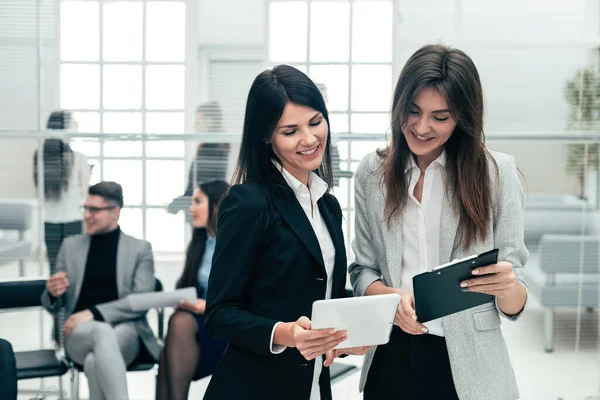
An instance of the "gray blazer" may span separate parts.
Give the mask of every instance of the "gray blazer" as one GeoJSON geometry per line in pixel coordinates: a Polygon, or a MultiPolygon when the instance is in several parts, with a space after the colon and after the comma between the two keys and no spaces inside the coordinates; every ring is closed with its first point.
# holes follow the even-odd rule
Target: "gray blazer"
{"type": "MultiPolygon", "coordinates": [[[[503,400],[520,398],[516,381],[500,326],[502,316],[515,321],[519,316],[506,316],[499,308],[497,304],[489,303],[442,318],[454,384],[459,398],[463,400],[503,400]]],[[[384,218],[385,192],[376,171],[381,162],[375,152],[364,157],[357,171],[355,183],[355,202],[356,206],[355,237],[352,246],[355,256],[355,263],[348,268],[355,295],[362,296],[369,285],[378,280],[391,287],[400,288],[403,241],[402,221],[399,217],[388,226],[384,218]]],[[[499,168],[499,177],[490,159],[488,160],[493,192],[493,212],[488,222],[488,234],[485,242],[479,241],[465,251],[458,245],[457,232],[459,221],[450,204],[452,193],[447,193],[442,206],[439,258],[441,263],[498,248],[499,260],[511,262],[518,279],[523,282],[522,269],[528,257],[528,252],[524,244],[523,214],[524,195],[518,176],[514,158],[503,153],[491,152],[499,168]]],[[[360,391],[364,389],[367,375],[375,352],[375,348],[366,355],[360,383],[360,391]]]]}
{"type": "MultiPolygon", "coordinates": [[[[131,293],[142,292],[153,292],[155,287],[154,274],[154,263],[152,249],[149,242],[132,237],[121,232],[117,252],[117,288],[120,299],[95,306],[106,322],[115,325],[125,321],[134,321],[137,330],[140,338],[150,354],[158,360],[161,349],[147,321],[145,311],[133,311],[126,297],[131,293]]],[[[57,262],[57,272],[66,272],[70,284],[64,297],[67,319],[72,313],[78,300],[85,273],[85,269],[90,243],[90,235],[82,234],[69,237],[65,239],[59,251],[57,262]]],[[[46,289],[42,295],[42,304],[50,313],[58,309],[59,301],[52,302],[46,289]]]]}

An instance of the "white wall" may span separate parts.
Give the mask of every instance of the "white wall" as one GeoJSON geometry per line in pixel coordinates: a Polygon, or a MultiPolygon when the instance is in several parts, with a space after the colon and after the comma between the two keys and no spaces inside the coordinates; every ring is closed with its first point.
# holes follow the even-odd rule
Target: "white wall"
{"type": "Polygon", "coordinates": [[[265,34],[266,0],[198,0],[198,40],[199,44],[223,44],[227,45],[236,44],[263,44],[265,40],[265,34]]]}
{"type": "MultiPolygon", "coordinates": [[[[38,130],[38,68],[36,38],[36,13],[34,0],[6,0],[0,3],[0,131],[38,130]]],[[[36,197],[32,179],[32,157],[37,141],[30,139],[8,139],[0,136],[0,172],[0,197],[15,198],[27,198],[36,197]]],[[[42,87],[41,115],[43,120],[56,105],[57,95],[56,44],[56,0],[46,0],[41,2],[42,67],[40,80],[42,87]]]]}

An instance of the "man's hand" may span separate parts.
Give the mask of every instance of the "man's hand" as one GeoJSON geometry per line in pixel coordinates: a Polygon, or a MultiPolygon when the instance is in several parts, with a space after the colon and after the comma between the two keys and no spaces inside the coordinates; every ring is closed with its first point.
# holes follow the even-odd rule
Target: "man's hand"
{"type": "Polygon", "coordinates": [[[92,312],[89,310],[84,310],[79,312],[72,314],[66,322],[64,326],[64,331],[66,336],[69,337],[76,326],[81,323],[90,320],[94,319],[92,312]]]}
{"type": "Polygon", "coordinates": [[[46,283],[46,287],[49,294],[56,298],[60,297],[60,296],[66,292],[69,286],[69,282],[65,272],[58,272],[50,277],[46,283]]]}

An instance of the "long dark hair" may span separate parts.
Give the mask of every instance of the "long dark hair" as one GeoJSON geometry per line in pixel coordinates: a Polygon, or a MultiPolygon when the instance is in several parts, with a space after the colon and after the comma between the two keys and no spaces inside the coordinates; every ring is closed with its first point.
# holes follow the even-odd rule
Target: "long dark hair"
{"type": "Polygon", "coordinates": [[[390,145],[378,153],[383,159],[380,171],[387,192],[385,210],[385,215],[388,224],[404,210],[408,198],[405,170],[408,160],[412,155],[402,130],[407,121],[414,99],[423,88],[434,88],[446,99],[452,117],[456,122],[455,130],[445,145],[447,161],[445,184],[455,193],[451,200],[460,220],[461,243],[466,250],[476,239],[486,239],[486,223],[492,211],[491,184],[487,159],[490,155],[485,146],[485,138],[483,130],[483,114],[484,110],[482,89],[477,69],[470,57],[460,50],[440,45],[427,45],[416,51],[407,62],[400,75],[394,92],[391,117],[392,139],[390,145]]]}
{"type": "Polygon", "coordinates": [[[207,226],[203,228],[194,228],[192,238],[187,248],[185,264],[182,274],[178,280],[176,286],[178,288],[193,286],[197,287],[198,268],[204,255],[207,236],[209,231],[216,233],[216,228],[217,220],[215,211],[218,204],[221,199],[227,191],[229,186],[227,182],[220,180],[214,180],[199,184],[198,188],[208,197],[209,205],[207,226]]]}
{"type": "MultiPolygon", "coordinates": [[[[43,149],[43,163],[44,195],[46,200],[56,200],[60,199],[63,192],[67,190],[68,184],[71,176],[73,163],[73,152],[68,144],[59,139],[45,139],[43,149]]],[[[33,157],[34,181],[36,188],[38,187],[38,151],[36,150],[33,157]]]]}
{"type": "MultiPolygon", "coordinates": [[[[297,69],[287,65],[280,65],[270,69],[266,70],[257,76],[250,89],[247,100],[241,145],[237,165],[233,179],[233,184],[252,183],[269,187],[278,186],[285,191],[292,190],[281,184],[281,174],[273,164],[273,160],[279,161],[272,149],[271,137],[287,103],[292,103],[312,108],[321,113],[329,125],[328,113],[322,96],[318,88],[309,77],[297,69]]],[[[331,189],[333,181],[331,166],[331,137],[329,129],[322,163],[315,173],[321,177],[331,189]]]]}

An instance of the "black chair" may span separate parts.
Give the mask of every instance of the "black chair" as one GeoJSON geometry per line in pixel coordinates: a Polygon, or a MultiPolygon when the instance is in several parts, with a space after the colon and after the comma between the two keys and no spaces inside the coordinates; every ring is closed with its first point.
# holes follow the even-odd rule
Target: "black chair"
{"type": "MultiPolygon", "coordinates": [[[[60,398],[63,399],[62,383],[61,376],[65,375],[68,371],[68,365],[57,349],[41,349],[39,350],[15,352],[17,375],[17,380],[52,377],[59,377],[60,387],[60,398]]],[[[46,279],[38,279],[16,278],[7,280],[0,280],[0,311],[7,312],[13,312],[42,307],[41,300],[41,295],[45,289],[46,279]]],[[[37,394],[57,394],[53,391],[33,390],[37,394]]]]}
{"type": "MultiPolygon", "coordinates": [[[[155,370],[155,376],[158,380],[157,365],[158,360],[155,360],[152,355],[150,355],[143,345],[140,348],[140,352],[134,361],[128,366],[127,371],[130,372],[138,372],[155,370]]],[[[79,381],[78,374],[83,371],[83,366],[73,362],[74,361],[69,361],[69,363],[72,375],[72,382],[71,395],[73,400],[79,400],[79,381]]],[[[157,326],[157,339],[162,344],[164,336],[164,310],[161,308],[157,310],[158,317],[157,326]]],[[[155,278],[155,292],[163,292],[163,285],[159,279],[155,278]]]]}

